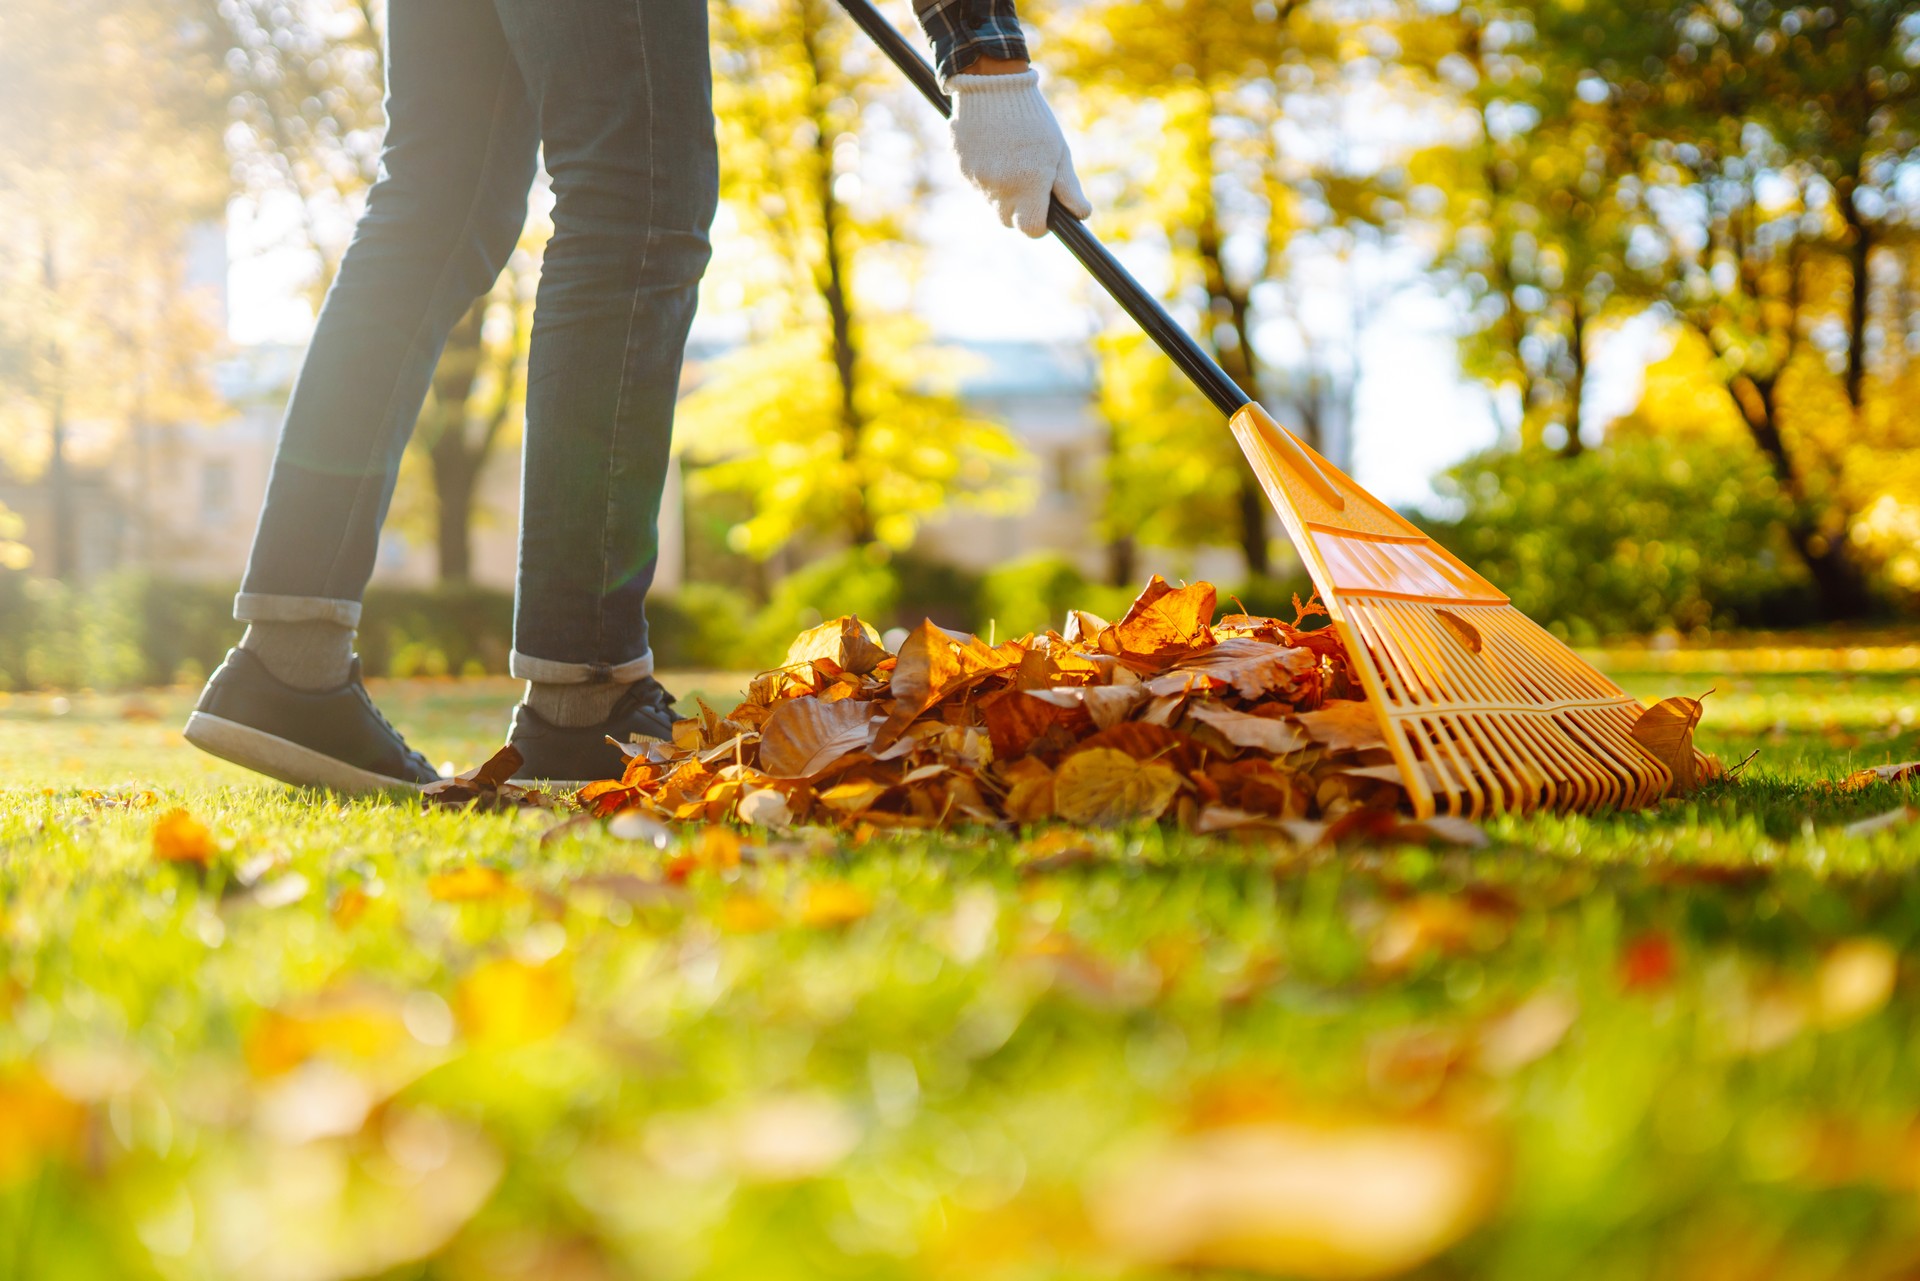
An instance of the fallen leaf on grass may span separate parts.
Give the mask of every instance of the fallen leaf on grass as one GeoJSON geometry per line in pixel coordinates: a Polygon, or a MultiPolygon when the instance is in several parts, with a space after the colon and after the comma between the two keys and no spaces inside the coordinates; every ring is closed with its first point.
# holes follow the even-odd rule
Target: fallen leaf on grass
{"type": "Polygon", "coordinates": [[[1180,777],[1168,766],[1155,762],[1143,762],[1122,751],[1103,747],[1080,750],[1062,762],[1053,780],[1054,806],[1060,816],[1072,822],[1103,826],[1158,818],[1168,808],[1180,787],[1180,777]]]}
{"type": "Polygon", "coordinates": [[[1392,1276],[1422,1264],[1464,1237],[1488,1216],[1498,1200],[1505,1165],[1499,1146],[1478,1132],[1441,1126],[1379,1122],[1345,1126],[1274,1122],[1226,1127],[1174,1139],[1144,1156],[1092,1192],[1091,1207],[1097,1231],[1116,1252],[1133,1261],[1162,1266],[1239,1269],[1267,1274],[1314,1278],[1368,1278],[1392,1276]]]}
{"type": "Polygon", "coordinates": [[[858,887],[842,882],[820,882],[809,886],[804,896],[800,912],[801,923],[816,928],[827,928],[847,925],[864,918],[872,911],[872,899],[858,887]]]}
{"type": "Polygon", "coordinates": [[[80,1157],[87,1126],[87,1110],[45,1080],[31,1069],[12,1069],[0,1076],[0,1116],[6,1119],[0,1126],[0,1189],[32,1175],[38,1166],[47,1160],[68,1161],[80,1157]]]}
{"type": "Polygon", "coordinates": [[[1701,781],[1701,761],[1693,746],[1693,733],[1703,714],[1703,705],[1700,699],[1674,696],[1662,700],[1642,712],[1631,730],[1632,738],[1669,770],[1673,778],[1672,795],[1687,795],[1696,789],[1701,781]]]}
{"type": "Polygon", "coordinates": [[[794,667],[819,659],[828,659],[842,670],[857,675],[865,675],[890,656],[875,630],[851,615],[824,623],[800,634],[790,646],[782,666],[794,667]]]}
{"type": "Polygon", "coordinates": [[[1278,718],[1259,716],[1218,707],[1192,706],[1187,713],[1216,731],[1236,746],[1252,748],[1274,755],[1284,755],[1306,746],[1308,740],[1299,729],[1278,718]]]}
{"type": "Polygon", "coordinates": [[[481,962],[459,984],[454,1005],[460,1024],[469,1039],[479,1045],[514,1046],[545,1039],[563,1029],[571,1018],[573,999],[572,983],[563,964],[556,960],[533,966],[511,958],[494,957],[481,962]]]}
{"type": "Polygon", "coordinates": [[[155,858],[164,862],[188,863],[205,867],[215,851],[211,831],[184,809],[173,809],[157,819],[152,830],[152,850],[155,858]]]}
{"type": "Polygon", "coordinates": [[[1622,986],[1631,991],[1647,991],[1662,988],[1671,982],[1678,968],[1677,950],[1671,938],[1664,933],[1652,932],[1636,937],[1621,951],[1619,970],[1622,986]]]}
{"type": "Polygon", "coordinates": [[[554,808],[554,800],[542,791],[508,782],[525,761],[518,749],[508,743],[481,764],[455,777],[428,784],[421,789],[422,803],[427,807],[470,808],[483,811],[528,808],[554,808]]]}
{"type": "Polygon", "coordinates": [[[1866,768],[1848,775],[1841,785],[1844,790],[1858,790],[1879,783],[1899,783],[1920,778],[1920,760],[1895,764],[1887,764],[1866,768]]]}

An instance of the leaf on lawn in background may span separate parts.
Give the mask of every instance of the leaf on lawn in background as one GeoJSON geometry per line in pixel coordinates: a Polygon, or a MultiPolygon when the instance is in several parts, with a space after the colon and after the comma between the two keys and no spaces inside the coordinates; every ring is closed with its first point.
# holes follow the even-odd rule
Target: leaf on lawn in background
{"type": "Polygon", "coordinates": [[[1895,764],[1887,764],[1863,769],[1850,774],[1842,784],[1843,790],[1858,790],[1879,783],[1899,783],[1920,778],[1920,760],[1895,764]]]}
{"type": "Polygon", "coordinates": [[[1506,1166],[1501,1148],[1481,1132],[1419,1123],[1375,1122],[1342,1125],[1276,1121],[1219,1128],[1169,1139],[1089,1191],[1097,1231],[1118,1253],[1136,1262],[1160,1267],[1232,1269],[1307,1278],[1375,1278],[1400,1274],[1433,1258],[1477,1227],[1498,1203],[1506,1166]]]}
{"type": "Polygon", "coordinates": [[[803,632],[792,642],[782,666],[792,667],[818,659],[829,659],[844,671],[857,676],[871,673],[880,662],[889,656],[875,630],[854,616],[843,616],[803,632]]]}
{"type": "Polygon", "coordinates": [[[1622,986],[1631,991],[1647,991],[1662,988],[1671,982],[1678,969],[1677,951],[1670,936],[1658,931],[1643,934],[1629,942],[1620,954],[1619,971],[1622,986]]]}
{"type": "Polygon", "coordinates": [[[151,837],[153,856],[160,861],[189,863],[204,867],[214,852],[212,833],[207,827],[184,809],[174,809],[162,815],[154,824],[151,837]]]}
{"type": "Polygon", "coordinates": [[[1060,816],[1072,822],[1108,826],[1130,821],[1156,819],[1167,809],[1180,787],[1180,778],[1168,765],[1140,761],[1125,752],[1104,746],[1079,750],[1062,762],[1054,777],[1054,805],[1060,816]]]}
{"type": "Polygon", "coordinates": [[[758,757],[761,770],[771,777],[797,779],[813,776],[852,752],[866,746],[871,734],[872,705],[863,701],[843,701],[824,703],[802,697],[780,702],[763,728],[758,757]]]}
{"type": "Polygon", "coordinates": [[[1669,769],[1674,781],[1671,795],[1687,795],[1698,787],[1700,780],[1699,765],[1693,743],[1693,733],[1703,714],[1703,705],[1700,699],[1674,696],[1662,700],[1642,712],[1631,731],[1632,738],[1669,769]]]}
{"type": "Polygon", "coordinates": [[[1170,587],[1164,578],[1155,574],[1120,621],[1100,636],[1101,649],[1155,662],[1180,656],[1214,645],[1214,638],[1208,626],[1215,611],[1216,593],[1212,583],[1200,582],[1177,588],[1170,587]]]}
{"type": "Polygon", "coordinates": [[[1309,737],[1336,752],[1351,751],[1385,746],[1385,739],[1372,705],[1362,700],[1331,700],[1318,710],[1296,714],[1295,718],[1309,737]]]}
{"type": "Polygon", "coordinates": [[[774,929],[781,924],[782,918],[779,909],[761,897],[749,894],[735,894],[722,901],[718,910],[717,919],[720,928],[731,933],[756,933],[774,929]]]}
{"type": "Polygon", "coordinates": [[[1217,731],[1229,742],[1236,746],[1252,748],[1274,755],[1282,755],[1298,750],[1307,745],[1308,740],[1299,730],[1282,719],[1258,716],[1218,706],[1195,705],[1188,708],[1188,714],[1217,731]]]}
{"type": "Polygon", "coordinates": [[[557,960],[533,966],[511,958],[496,957],[482,961],[459,984],[454,1005],[460,1025],[469,1039],[479,1045],[512,1046],[547,1039],[565,1027],[572,1015],[573,988],[565,966],[557,960]]]}

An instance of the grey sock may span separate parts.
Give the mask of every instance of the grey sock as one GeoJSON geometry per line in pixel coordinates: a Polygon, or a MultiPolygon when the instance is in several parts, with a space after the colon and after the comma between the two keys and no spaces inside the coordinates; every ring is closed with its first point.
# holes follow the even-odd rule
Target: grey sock
{"type": "Polygon", "coordinates": [[[309,691],[331,690],[345,683],[351,667],[354,630],[328,621],[311,620],[294,622],[251,622],[238,645],[256,656],[272,675],[289,686],[309,691]]]}
{"type": "Polygon", "coordinates": [[[524,701],[527,706],[552,725],[563,727],[590,726],[606,720],[614,705],[634,682],[608,682],[560,683],[528,682],[524,701]]]}

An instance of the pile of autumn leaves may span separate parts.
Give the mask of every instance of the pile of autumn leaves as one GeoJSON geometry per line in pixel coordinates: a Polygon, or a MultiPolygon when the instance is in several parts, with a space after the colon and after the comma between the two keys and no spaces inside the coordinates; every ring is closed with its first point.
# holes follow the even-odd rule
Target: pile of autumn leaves
{"type": "Polygon", "coordinates": [[[702,703],[698,716],[676,724],[673,740],[622,745],[630,757],[622,778],[589,784],[577,799],[597,815],[636,811],[663,820],[927,828],[967,823],[1029,823],[1054,818],[1095,826],[1170,818],[1195,831],[1215,831],[1358,813],[1392,814],[1403,799],[1396,771],[1336,634],[1270,618],[1234,613],[1215,621],[1216,589],[1203,582],[1175,588],[1156,576],[1117,623],[1076,611],[1065,630],[993,644],[925,622],[890,655],[869,626],[847,616],[798,636],[781,667],[756,677],[741,704],[723,716],[702,703]]]}

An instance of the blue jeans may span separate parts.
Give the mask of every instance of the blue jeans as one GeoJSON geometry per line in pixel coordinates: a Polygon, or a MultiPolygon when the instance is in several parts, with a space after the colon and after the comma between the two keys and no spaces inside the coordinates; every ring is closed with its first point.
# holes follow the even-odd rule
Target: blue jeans
{"type": "Polygon", "coordinates": [[[391,0],[388,39],[388,129],[379,179],[328,296],[289,404],[235,617],[245,621],[328,620],[355,627],[402,455],[449,329],[496,278],[519,237],[540,146],[553,179],[555,232],[545,254],[529,357],[513,675],[537,681],[633,680],[652,671],[643,602],[656,566],[658,516],[683,351],[709,249],[718,188],[705,0],[391,0]]]}

